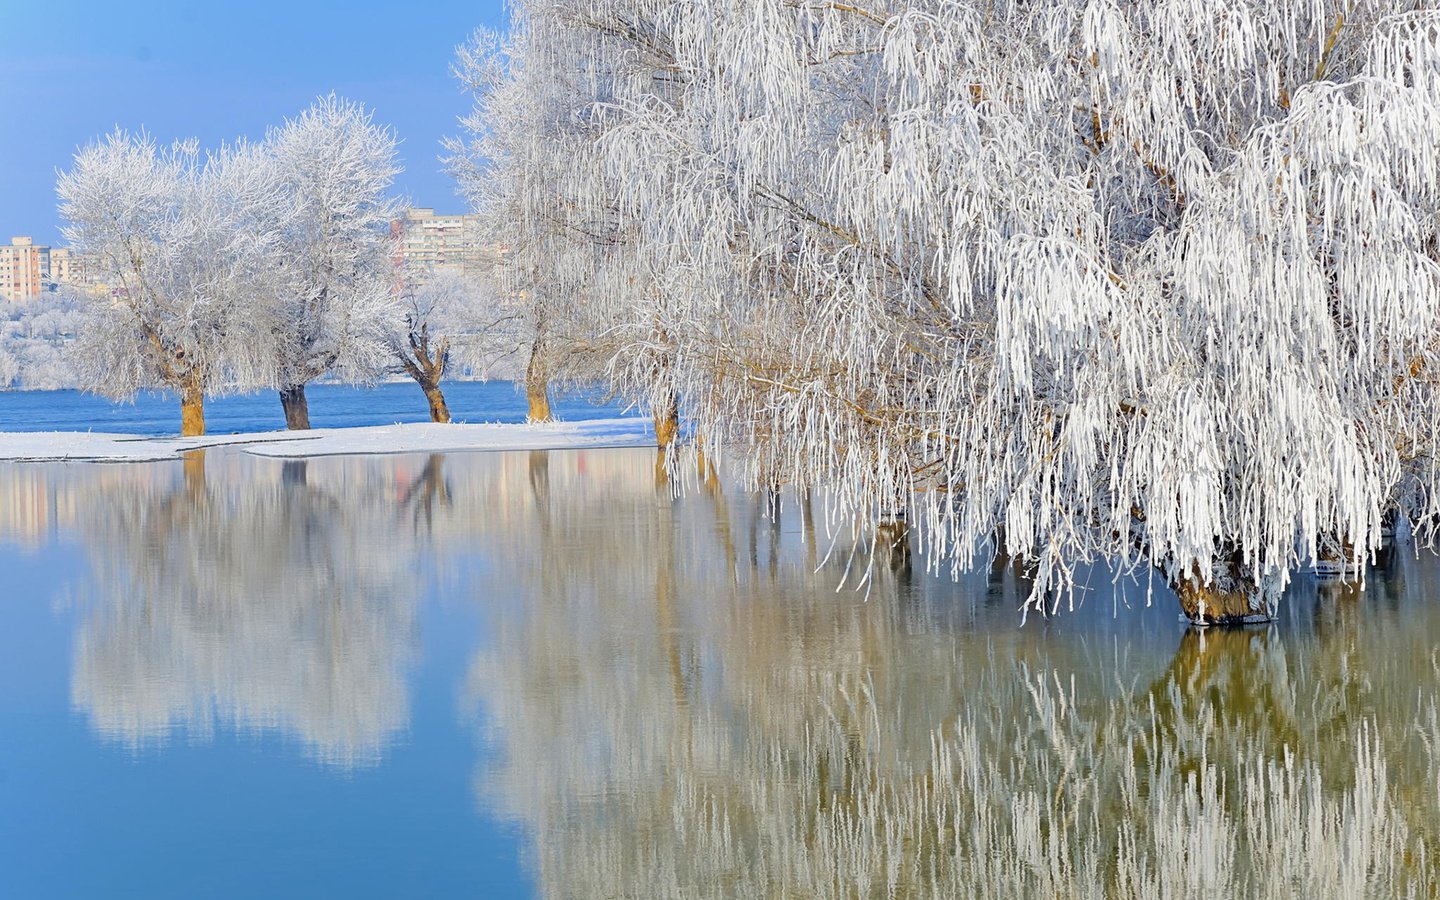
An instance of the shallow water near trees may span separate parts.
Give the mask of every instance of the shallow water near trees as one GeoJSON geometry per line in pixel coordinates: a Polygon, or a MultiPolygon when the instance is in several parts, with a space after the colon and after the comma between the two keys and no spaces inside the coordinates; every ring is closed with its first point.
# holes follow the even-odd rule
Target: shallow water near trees
{"type": "Polygon", "coordinates": [[[654,451],[621,450],[268,460],[213,449],[179,463],[0,465],[0,896],[548,896],[718,897],[833,896],[1430,896],[1440,876],[1440,559],[1406,550],[1369,573],[1363,590],[1297,578],[1270,627],[1187,631],[1164,588],[1093,579],[1075,611],[1021,621],[1025,573],[1003,562],[957,581],[925,572],[919,554],[876,562],[827,537],[823,503],[785,492],[780,505],[717,481],[657,485],[654,451]]]}

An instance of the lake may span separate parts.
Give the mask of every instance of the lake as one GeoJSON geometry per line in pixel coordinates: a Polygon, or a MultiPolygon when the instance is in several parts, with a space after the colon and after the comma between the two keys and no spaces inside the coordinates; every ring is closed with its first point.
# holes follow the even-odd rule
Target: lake
{"type": "Polygon", "coordinates": [[[213,449],[170,464],[0,464],[0,897],[36,897],[1201,897],[1431,896],[1440,873],[1440,560],[1399,551],[1356,589],[1298,578],[1275,625],[1249,630],[1188,631],[1164,590],[1093,578],[1077,611],[1020,620],[1026,574],[1004,561],[954,582],[901,555],[874,560],[827,536],[822,501],[786,493],[779,507],[700,472],[674,491],[648,449],[269,460],[213,449]]]}
{"type": "MultiPolygon", "coordinates": [[[[0,432],[77,431],[154,435],[178,434],[180,427],[179,398],[167,392],[141,392],[130,402],[116,402],[90,393],[67,391],[0,391],[0,432]]],[[[336,384],[311,384],[306,391],[313,428],[367,426],[429,421],[428,405],[421,390],[412,382],[389,382],[367,387],[336,384]]],[[[466,381],[441,385],[455,422],[525,422],[527,413],[525,394],[509,381],[466,381]]],[[[206,423],[209,434],[282,430],[286,425],[276,391],[206,398],[206,423]]],[[[556,417],[569,421],[610,418],[624,414],[623,406],[604,402],[602,393],[555,393],[551,409],[556,417]]]]}

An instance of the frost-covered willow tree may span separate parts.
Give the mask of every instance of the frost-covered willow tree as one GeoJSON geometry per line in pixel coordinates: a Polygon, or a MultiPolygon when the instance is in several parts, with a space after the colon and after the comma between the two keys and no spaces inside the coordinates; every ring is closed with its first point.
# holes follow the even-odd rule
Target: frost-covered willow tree
{"type": "Polygon", "coordinates": [[[903,0],[845,3],[784,0],[535,0],[518,4],[509,44],[461,64],[493,76],[479,106],[490,163],[468,173],[474,190],[518,208],[516,271],[544,272],[586,339],[602,335],[610,375],[655,403],[674,395],[701,435],[739,447],[752,482],[835,485],[840,515],[909,508],[934,558],[963,567],[994,546],[1035,565],[1035,603],[1058,603],[1081,565],[1101,560],[1160,571],[1198,623],[1269,617],[1292,568],[1329,556],[1358,566],[1376,550],[1392,517],[1426,531],[1435,520],[1437,216],[1440,206],[1440,9],[1432,2],[1318,0],[1314,2],[903,0]]]}
{"type": "Polygon", "coordinates": [[[274,227],[281,237],[274,306],[279,321],[274,343],[274,376],[289,429],[310,427],[305,385],[337,370],[353,378],[373,377],[390,361],[385,327],[395,308],[387,231],[400,206],[386,191],[400,170],[396,157],[397,138],[392,131],[375,123],[363,106],[332,95],[318,99],[308,110],[268,134],[265,147],[288,202],[274,227]]]}
{"type": "Polygon", "coordinates": [[[150,137],[117,131],[77,152],[72,169],[60,175],[57,188],[66,239],[94,263],[97,279],[113,288],[107,296],[87,299],[91,312],[72,352],[83,386],[113,397],[127,397],[144,388],[171,388],[180,396],[183,435],[204,434],[204,394],[263,382],[268,365],[269,330],[266,318],[254,314],[254,286],[265,281],[275,254],[274,231],[267,226],[280,215],[282,196],[259,147],[241,144],[203,155],[193,141],[159,149],[150,137]]]}

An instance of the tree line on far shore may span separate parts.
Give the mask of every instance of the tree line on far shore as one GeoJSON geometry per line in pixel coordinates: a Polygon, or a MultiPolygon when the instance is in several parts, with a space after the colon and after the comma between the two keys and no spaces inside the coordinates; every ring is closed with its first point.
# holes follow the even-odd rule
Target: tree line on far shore
{"type": "Polygon", "coordinates": [[[33,390],[50,390],[80,387],[80,381],[69,350],[79,332],[85,328],[86,305],[70,291],[61,291],[56,294],[0,305],[0,390],[12,387],[33,390]]]}

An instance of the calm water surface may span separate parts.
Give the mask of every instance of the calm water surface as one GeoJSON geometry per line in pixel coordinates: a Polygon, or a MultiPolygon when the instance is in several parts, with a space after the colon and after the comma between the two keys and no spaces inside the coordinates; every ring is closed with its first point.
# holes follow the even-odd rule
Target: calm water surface
{"type": "Polygon", "coordinates": [[[0,464],[0,897],[334,897],[1433,896],[1440,863],[1439,562],[1399,553],[1356,591],[1299,580],[1274,627],[1203,635],[1182,628],[1170,597],[1132,585],[1119,595],[1099,576],[1078,612],[1019,622],[1025,577],[1004,564],[953,583],[893,559],[876,564],[869,593],[838,586],[871,562],[825,540],[822,507],[788,494],[777,522],[760,499],[712,482],[691,484],[678,500],[655,476],[653,451],[608,450],[272,461],[216,450],[173,465],[0,464]]]}

